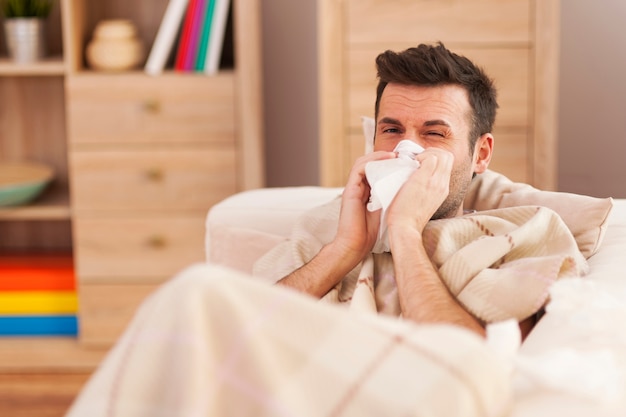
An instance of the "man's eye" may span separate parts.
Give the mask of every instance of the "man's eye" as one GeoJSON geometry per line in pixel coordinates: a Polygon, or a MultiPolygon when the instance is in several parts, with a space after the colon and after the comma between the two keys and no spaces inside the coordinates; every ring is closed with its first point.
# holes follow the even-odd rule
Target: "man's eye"
{"type": "Polygon", "coordinates": [[[395,128],[386,128],[381,131],[384,133],[398,133],[399,131],[399,129],[395,128]]]}
{"type": "Polygon", "coordinates": [[[434,132],[430,132],[426,133],[429,135],[433,135],[441,137],[442,137],[446,136],[442,133],[440,132],[436,132],[432,131],[434,132]]]}

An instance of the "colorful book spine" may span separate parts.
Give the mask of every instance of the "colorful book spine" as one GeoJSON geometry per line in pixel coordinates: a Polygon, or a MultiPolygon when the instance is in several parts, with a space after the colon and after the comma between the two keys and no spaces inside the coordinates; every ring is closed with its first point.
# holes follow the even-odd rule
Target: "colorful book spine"
{"type": "Polygon", "coordinates": [[[206,5],[199,47],[195,64],[195,71],[203,71],[205,67],[206,57],[213,17],[214,12],[215,8],[216,0],[207,0],[206,5]]]}
{"type": "Polygon", "coordinates": [[[206,0],[197,0],[197,4],[192,17],[191,28],[191,33],[188,47],[188,51],[185,57],[185,61],[182,68],[186,71],[194,71],[198,53],[201,42],[202,29],[206,6],[206,0]]]}
{"type": "Polygon", "coordinates": [[[25,257],[21,259],[15,258],[0,258],[0,336],[76,336],[78,332],[78,320],[77,316],[79,304],[76,289],[75,276],[70,256],[63,259],[57,259],[41,257],[25,257]]]}
{"type": "Polygon", "coordinates": [[[0,293],[0,315],[9,315],[14,314],[18,315],[31,314],[75,314],[78,309],[78,302],[76,292],[64,291],[12,291],[0,293]]]}
{"type": "Polygon", "coordinates": [[[0,316],[0,336],[76,336],[78,333],[78,321],[76,315],[50,315],[40,316],[36,315],[24,316],[19,316],[0,316]]]}
{"type": "Polygon", "coordinates": [[[189,3],[183,24],[174,66],[175,70],[180,71],[185,71],[185,63],[189,54],[192,53],[190,49],[191,48],[193,23],[194,17],[198,9],[199,0],[189,0],[189,3]]]}
{"type": "Polygon", "coordinates": [[[59,268],[52,267],[48,268],[40,267],[32,267],[26,268],[0,266],[0,295],[4,292],[23,291],[75,291],[76,289],[74,272],[72,268],[59,268]]]}
{"type": "Polygon", "coordinates": [[[204,73],[208,75],[212,75],[218,72],[222,52],[227,22],[231,0],[216,0],[216,3],[211,26],[204,73]]]}

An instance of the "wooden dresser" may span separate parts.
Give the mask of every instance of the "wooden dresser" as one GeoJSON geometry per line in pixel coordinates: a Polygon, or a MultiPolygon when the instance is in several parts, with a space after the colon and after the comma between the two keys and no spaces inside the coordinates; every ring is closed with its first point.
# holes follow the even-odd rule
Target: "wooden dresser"
{"type": "Polygon", "coordinates": [[[450,49],[468,57],[483,67],[495,81],[499,94],[500,107],[494,129],[495,145],[491,168],[505,174],[514,180],[527,182],[544,189],[556,188],[557,162],[557,100],[558,76],[559,0],[395,0],[320,0],[318,18],[320,73],[320,171],[322,185],[338,186],[343,185],[354,160],[363,153],[363,136],[361,130],[361,116],[373,117],[376,85],[375,57],[384,50],[402,50],[419,44],[441,41],[450,49]]]}
{"type": "Polygon", "coordinates": [[[151,289],[192,263],[204,260],[204,224],[207,208],[240,189],[235,122],[234,74],[228,71],[213,77],[171,74],[151,78],[138,73],[119,75],[81,74],[69,78],[67,86],[69,155],[76,269],[80,280],[81,317],[80,338],[83,343],[110,343],[118,335],[120,324],[126,322],[128,314],[151,289]]]}

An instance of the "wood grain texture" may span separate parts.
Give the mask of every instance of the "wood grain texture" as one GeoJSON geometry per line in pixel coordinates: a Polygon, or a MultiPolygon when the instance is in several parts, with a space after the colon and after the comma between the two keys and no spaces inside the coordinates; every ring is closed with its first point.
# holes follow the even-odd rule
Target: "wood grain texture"
{"type": "Polygon", "coordinates": [[[110,348],[115,342],[125,329],[132,319],[137,309],[145,298],[160,286],[156,284],[97,284],[85,282],[80,285],[79,293],[81,302],[80,307],[80,342],[82,347],[110,348]]]}
{"type": "Polygon", "coordinates": [[[63,417],[91,373],[84,373],[58,373],[8,374],[0,373],[0,415],[10,417],[63,417]]]}
{"type": "Polygon", "coordinates": [[[237,191],[236,184],[236,153],[233,146],[223,148],[201,147],[155,147],[139,149],[123,149],[73,152],[71,156],[72,169],[75,175],[72,192],[73,207],[79,216],[86,211],[98,211],[113,210],[117,212],[131,210],[161,211],[166,210],[193,210],[205,212],[215,203],[237,191]]]}
{"type": "Polygon", "coordinates": [[[136,144],[173,143],[180,144],[199,143],[234,144],[235,126],[234,80],[233,72],[223,72],[211,77],[196,75],[172,73],[151,77],[139,72],[112,75],[100,74],[80,74],[67,80],[68,99],[69,140],[71,144],[136,144]]]}
{"type": "Polygon", "coordinates": [[[531,39],[531,35],[528,30],[528,23],[530,19],[531,5],[528,0],[474,0],[470,1],[448,0],[433,1],[429,0],[396,0],[392,2],[376,0],[348,0],[346,14],[349,30],[346,34],[346,41],[352,47],[375,44],[381,47],[385,45],[410,40],[414,43],[440,41],[445,43],[484,44],[500,45],[507,44],[528,44],[531,39]]]}
{"type": "Polygon", "coordinates": [[[188,215],[151,216],[138,212],[134,216],[130,214],[119,217],[112,216],[99,218],[79,217],[75,222],[76,267],[81,284],[89,282],[110,283],[161,283],[187,266],[204,260],[204,213],[188,215]]]}

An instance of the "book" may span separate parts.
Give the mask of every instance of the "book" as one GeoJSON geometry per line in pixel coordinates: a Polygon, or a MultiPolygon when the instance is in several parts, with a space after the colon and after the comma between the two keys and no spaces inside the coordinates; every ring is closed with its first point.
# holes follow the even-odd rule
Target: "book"
{"type": "Polygon", "coordinates": [[[156,36],[148,57],[144,68],[145,72],[151,75],[155,75],[159,74],[164,70],[166,62],[174,44],[183,18],[188,5],[189,0],[170,0],[167,6],[156,36]]]}
{"type": "Polygon", "coordinates": [[[192,36],[192,27],[194,16],[197,12],[198,0],[187,0],[189,1],[182,25],[182,30],[176,54],[176,58],[174,68],[178,71],[183,71],[187,56],[191,53],[190,48],[192,36]]]}
{"type": "Polygon", "coordinates": [[[73,291],[12,291],[10,292],[0,292],[0,315],[6,315],[54,314],[75,314],[78,310],[78,300],[77,293],[73,291]]]}
{"type": "Polygon", "coordinates": [[[73,267],[54,267],[50,266],[46,267],[34,266],[6,266],[0,265],[0,293],[4,291],[76,291],[76,281],[73,267]]]}
{"type": "Polygon", "coordinates": [[[197,0],[197,4],[192,17],[191,27],[188,51],[183,64],[183,69],[186,71],[194,71],[198,53],[201,42],[201,38],[203,31],[204,19],[207,0],[197,0]]]}
{"type": "Polygon", "coordinates": [[[224,44],[224,40],[229,12],[231,4],[231,0],[216,0],[215,9],[213,13],[213,17],[210,30],[209,41],[204,71],[205,74],[210,75],[217,73],[224,44]]]}
{"type": "Polygon", "coordinates": [[[197,71],[203,71],[205,67],[206,57],[208,45],[209,41],[210,31],[212,24],[213,15],[215,8],[216,0],[207,0],[206,5],[199,47],[194,68],[197,71]]]}
{"type": "Polygon", "coordinates": [[[30,315],[28,316],[0,316],[0,336],[77,336],[78,332],[78,318],[74,315],[50,315],[48,316],[30,315]]]}

